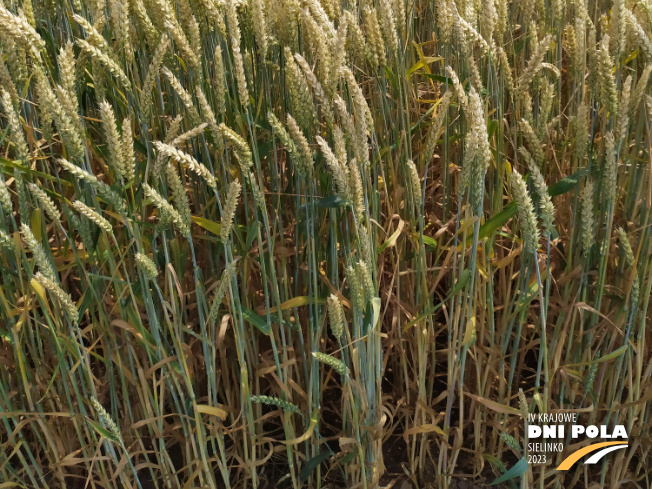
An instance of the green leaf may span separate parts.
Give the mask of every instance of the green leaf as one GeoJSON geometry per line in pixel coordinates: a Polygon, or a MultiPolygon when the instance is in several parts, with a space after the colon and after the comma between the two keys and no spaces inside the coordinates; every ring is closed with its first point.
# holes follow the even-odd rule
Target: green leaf
{"type": "Polygon", "coordinates": [[[423,236],[423,243],[427,246],[432,247],[430,248],[436,249],[437,247],[437,241],[433,238],[429,236],[423,236]]]}
{"type": "Polygon", "coordinates": [[[469,281],[471,277],[471,270],[466,269],[461,272],[460,277],[456,284],[454,286],[449,295],[447,299],[449,299],[458,293],[466,286],[469,281]]]}
{"type": "Polygon", "coordinates": [[[319,200],[317,204],[317,207],[335,208],[344,206],[347,203],[340,196],[336,195],[330,195],[332,196],[325,197],[319,200]]]}
{"type": "Polygon", "coordinates": [[[247,309],[243,309],[242,312],[244,319],[254,326],[264,334],[268,336],[271,332],[271,325],[269,325],[265,317],[261,316],[257,314],[253,311],[247,309]]]}
{"type": "Polygon", "coordinates": [[[496,485],[519,477],[523,474],[528,470],[529,466],[524,456],[510,469],[491,483],[490,486],[496,485]]]}
{"type": "Polygon", "coordinates": [[[574,174],[564,178],[556,183],[549,186],[548,190],[549,196],[555,196],[563,194],[569,191],[577,185],[582,177],[586,172],[585,170],[581,170],[574,174]]]}
{"type": "Polygon", "coordinates": [[[401,233],[402,229],[398,228],[389,238],[389,239],[379,246],[377,250],[377,254],[379,254],[383,252],[387,248],[395,246],[397,239],[401,233]]]}
{"type": "Polygon", "coordinates": [[[192,216],[192,221],[199,225],[201,227],[209,231],[214,234],[219,236],[220,234],[221,225],[220,224],[198,216],[192,216]]]}
{"type": "MultiPolygon", "coordinates": [[[[493,465],[499,468],[502,472],[506,472],[507,470],[505,466],[502,461],[501,461],[496,457],[490,454],[483,454],[483,458],[493,465]]],[[[511,488],[514,489],[518,489],[514,482],[512,481],[508,481],[511,488]]]]}
{"type": "Polygon", "coordinates": [[[247,231],[247,236],[245,248],[245,253],[249,251],[251,247],[253,242],[258,235],[258,230],[260,224],[258,220],[253,220],[250,226],[247,231]]]}
{"type": "Polygon", "coordinates": [[[479,240],[488,237],[496,231],[512,218],[517,212],[517,204],[514,202],[510,202],[496,215],[481,225],[479,232],[479,240]]]}
{"type": "Polygon", "coordinates": [[[423,73],[422,76],[447,84],[452,87],[454,86],[452,80],[448,77],[440,75],[423,73]]]}
{"type": "Polygon", "coordinates": [[[331,455],[329,451],[323,451],[316,456],[307,461],[303,467],[300,472],[300,480],[302,483],[306,482],[312,472],[318,468],[324,461],[328,459],[331,455]]]}
{"type": "Polygon", "coordinates": [[[385,68],[385,72],[386,76],[389,81],[391,86],[395,89],[397,89],[397,82],[396,77],[392,71],[387,65],[385,68]]]}
{"type": "Polygon", "coordinates": [[[115,443],[119,443],[119,440],[108,430],[104,428],[101,424],[90,419],[88,419],[89,422],[98,434],[103,437],[115,443]]]}

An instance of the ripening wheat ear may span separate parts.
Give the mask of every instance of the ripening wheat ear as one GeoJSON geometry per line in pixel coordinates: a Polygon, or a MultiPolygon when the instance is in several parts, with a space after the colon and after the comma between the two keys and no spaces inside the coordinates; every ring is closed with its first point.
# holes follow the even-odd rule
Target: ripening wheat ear
{"type": "Polygon", "coordinates": [[[640,280],[636,268],[636,259],[628,236],[623,228],[620,227],[616,230],[619,237],[619,241],[622,249],[627,267],[631,272],[633,276],[633,280],[630,295],[630,307],[637,305],[640,293],[640,280]]]}
{"type": "Polygon", "coordinates": [[[218,128],[223,137],[225,137],[234,147],[235,153],[243,170],[249,170],[253,165],[253,156],[250,148],[247,142],[243,138],[230,128],[223,123],[221,123],[218,128]]]}
{"type": "Polygon", "coordinates": [[[237,17],[236,6],[235,0],[226,0],[225,6],[228,30],[230,38],[234,66],[240,104],[246,108],[250,103],[249,93],[244,68],[244,64],[241,51],[240,40],[241,35],[237,17]]]}
{"type": "Polygon", "coordinates": [[[45,277],[54,282],[58,282],[59,280],[57,273],[51,261],[40,242],[36,238],[31,229],[27,224],[23,223],[21,225],[21,233],[28,248],[32,253],[39,270],[45,277]]]}
{"type": "Polygon", "coordinates": [[[594,214],[593,210],[594,188],[593,181],[589,178],[586,183],[581,195],[581,205],[580,209],[581,221],[581,232],[582,252],[584,255],[588,255],[594,243],[594,214]]]}
{"type": "Polygon", "coordinates": [[[143,189],[147,198],[156,206],[159,212],[159,220],[161,224],[166,224],[172,222],[183,236],[188,236],[190,229],[189,225],[184,220],[178,211],[159,193],[147,184],[143,182],[143,189]]]}
{"type": "Polygon", "coordinates": [[[542,174],[533,158],[525,148],[520,148],[518,152],[523,155],[527,162],[535,188],[539,198],[539,213],[543,229],[548,236],[552,233],[554,227],[553,220],[554,222],[555,209],[548,191],[548,187],[542,174]]]}
{"type": "Polygon", "coordinates": [[[55,204],[49,196],[37,185],[32,183],[28,183],[27,186],[31,193],[36,198],[40,205],[43,210],[50,219],[58,225],[61,226],[61,215],[58,209],[55,204]]]}
{"type": "Polygon", "coordinates": [[[18,159],[25,160],[29,158],[29,150],[26,142],[22,125],[13,105],[10,93],[3,88],[0,92],[3,108],[8,121],[9,128],[11,132],[12,139],[18,159]]]}
{"type": "Polygon", "coordinates": [[[64,291],[58,283],[43,274],[41,270],[34,275],[34,279],[45,289],[51,293],[57,300],[69,319],[75,326],[79,325],[79,316],[78,311],[70,295],[64,291]]]}
{"type": "Polygon", "coordinates": [[[339,299],[335,294],[331,294],[327,301],[328,312],[332,334],[339,340],[343,338],[345,323],[345,318],[343,308],[339,299]]]}
{"type": "Polygon", "coordinates": [[[5,213],[10,214],[13,212],[13,209],[10,192],[3,178],[0,176],[0,210],[4,211],[5,213]]]}
{"type": "Polygon", "coordinates": [[[134,259],[135,263],[138,268],[148,280],[152,281],[156,279],[158,275],[158,271],[156,266],[154,262],[146,255],[140,252],[135,255],[134,259]]]}
{"type": "Polygon", "coordinates": [[[38,33],[25,17],[14,15],[5,8],[4,5],[0,4],[0,29],[7,35],[12,38],[26,50],[31,51],[32,55],[38,58],[40,49],[45,48],[45,43],[38,33]]]}
{"type": "Polygon", "coordinates": [[[324,157],[326,164],[331,172],[337,187],[337,192],[343,200],[352,203],[354,202],[352,190],[350,184],[349,173],[348,168],[339,161],[326,141],[320,136],[316,136],[316,140],[324,157]]]}
{"type": "Polygon", "coordinates": [[[288,114],[287,117],[287,125],[292,139],[297,147],[299,156],[297,168],[301,176],[308,178],[312,175],[313,169],[313,158],[309,143],[300,127],[292,116],[288,114]]]}
{"type": "Polygon", "coordinates": [[[537,251],[539,236],[534,209],[531,198],[527,190],[525,181],[521,175],[515,170],[512,171],[512,188],[515,200],[517,204],[523,238],[523,244],[524,248],[528,253],[535,254],[537,251]]]}
{"type": "Polygon", "coordinates": [[[422,192],[420,180],[418,172],[416,166],[412,160],[407,161],[408,175],[408,183],[411,189],[415,207],[418,211],[421,207],[422,203],[422,192]]]}
{"type": "Polygon", "coordinates": [[[101,64],[123,85],[125,89],[131,91],[132,86],[129,79],[119,64],[103,51],[83,40],[79,39],[75,42],[79,45],[83,52],[87,53],[93,60],[97,61],[101,64]]]}
{"type": "Polygon", "coordinates": [[[241,191],[241,184],[235,179],[229,186],[225,203],[222,210],[222,216],[220,232],[220,240],[225,244],[229,239],[237,206],[238,198],[241,191]]]}
{"type": "Polygon", "coordinates": [[[109,154],[109,162],[118,176],[122,179],[125,175],[125,165],[123,152],[114,112],[110,104],[105,100],[100,103],[100,111],[104,132],[109,154]]]}
{"type": "Polygon", "coordinates": [[[191,156],[175,148],[174,146],[163,143],[159,141],[154,141],[153,143],[158,152],[169,158],[172,158],[202,178],[212,188],[216,187],[216,181],[214,176],[206,166],[200,163],[191,156]]]}
{"type": "Polygon", "coordinates": [[[80,201],[76,200],[77,201],[72,202],[71,207],[78,212],[86,217],[90,221],[94,223],[108,234],[112,234],[113,230],[111,225],[108,220],[103,217],[96,211],[80,201]]]}
{"type": "Polygon", "coordinates": [[[230,282],[234,275],[236,270],[236,263],[232,260],[226,267],[221,276],[220,281],[214,296],[213,297],[211,308],[208,315],[208,320],[213,322],[217,320],[219,309],[229,287],[230,282]]]}

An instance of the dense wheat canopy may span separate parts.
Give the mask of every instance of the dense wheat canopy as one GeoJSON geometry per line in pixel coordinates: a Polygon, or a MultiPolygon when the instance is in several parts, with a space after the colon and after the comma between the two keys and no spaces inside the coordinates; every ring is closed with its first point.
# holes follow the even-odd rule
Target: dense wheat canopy
{"type": "Polygon", "coordinates": [[[652,3],[648,0],[33,0],[0,0],[0,488],[298,488],[456,487],[466,478],[483,487],[514,467],[518,473],[504,487],[542,488],[652,487],[652,368],[650,345],[652,270],[652,99],[648,85],[652,68],[652,3]],[[555,469],[578,441],[539,464],[526,465],[528,413],[577,413],[582,424],[624,425],[630,444],[594,465],[579,464],[564,472],[555,469]]]}

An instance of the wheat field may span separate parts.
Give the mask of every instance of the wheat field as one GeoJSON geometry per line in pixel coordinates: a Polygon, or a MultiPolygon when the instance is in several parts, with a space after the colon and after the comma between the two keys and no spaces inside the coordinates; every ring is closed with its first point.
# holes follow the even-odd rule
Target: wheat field
{"type": "Polygon", "coordinates": [[[652,68],[652,2],[645,0],[0,0],[0,488],[430,488],[483,487],[495,480],[509,488],[652,488],[652,372],[650,299],[652,287],[652,99],[648,85],[652,68]],[[565,472],[554,470],[568,452],[549,454],[545,463],[527,464],[529,414],[575,412],[584,424],[624,425],[630,445],[594,465],[580,464],[565,472]]]}

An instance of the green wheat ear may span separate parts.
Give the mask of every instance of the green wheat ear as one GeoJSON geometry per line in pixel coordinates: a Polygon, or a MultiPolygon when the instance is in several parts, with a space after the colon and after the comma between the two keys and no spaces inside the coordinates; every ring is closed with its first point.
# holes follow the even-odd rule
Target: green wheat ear
{"type": "Polygon", "coordinates": [[[259,403],[271,406],[274,406],[284,410],[285,411],[289,411],[297,414],[301,414],[299,408],[294,404],[284,400],[277,397],[268,396],[262,395],[255,395],[250,397],[251,402],[255,403],[259,403]]]}
{"type": "Polygon", "coordinates": [[[522,449],[520,445],[513,436],[510,435],[505,432],[502,432],[500,436],[508,446],[514,450],[519,455],[522,451],[522,449]]]}
{"type": "Polygon", "coordinates": [[[313,352],[312,356],[320,362],[325,364],[331,367],[342,376],[347,376],[349,373],[349,368],[340,360],[330,355],[319,352],[313,352]]]}
{"type": "Polygon", "coordinates": [[[91,397],[91,403],[101,421],[118,442],[122,445],[122,437],[121,432],[117,424],[113,420],[109,414],[95,397],[91,397]]]}

